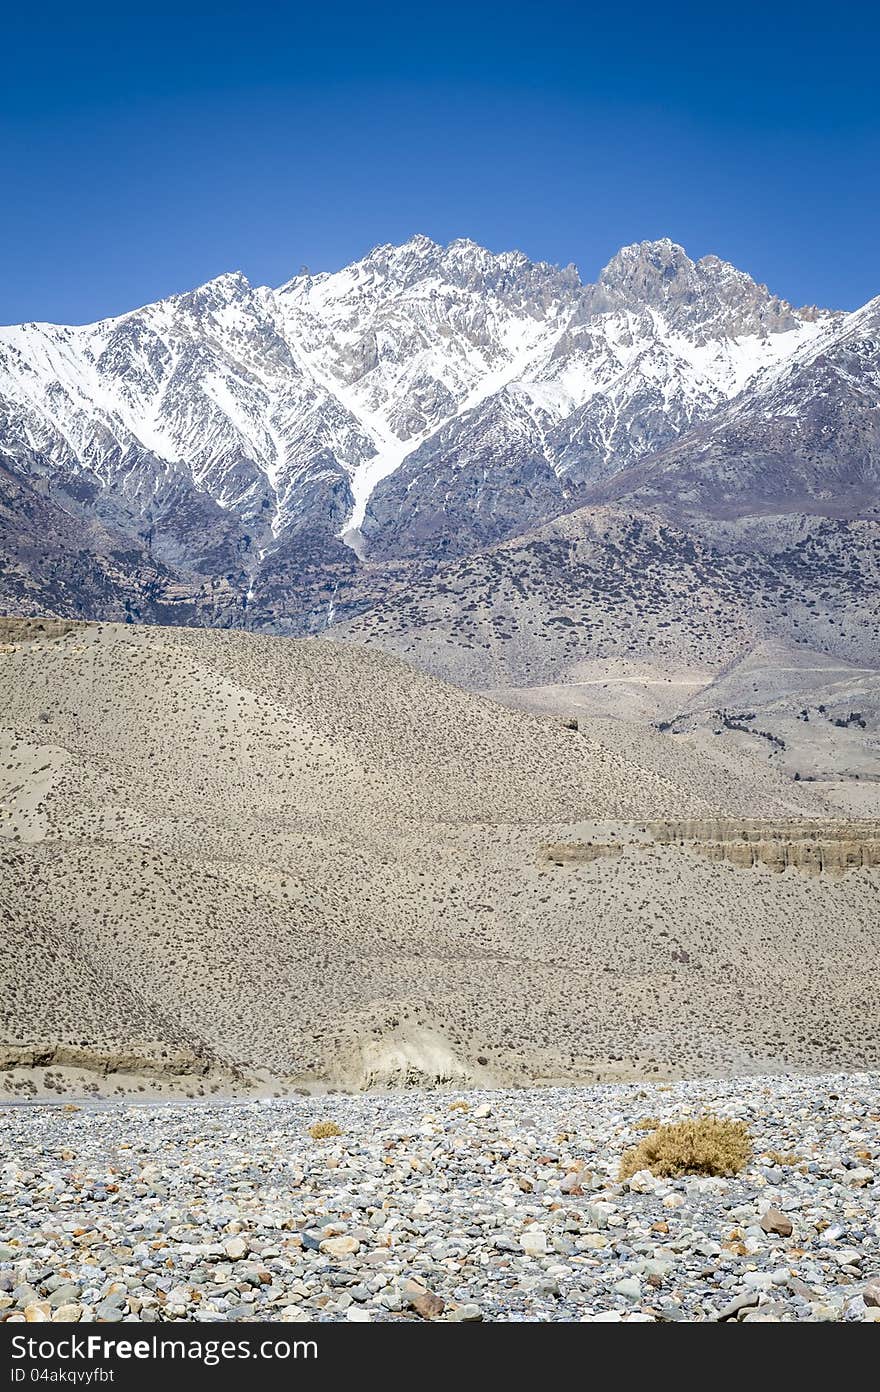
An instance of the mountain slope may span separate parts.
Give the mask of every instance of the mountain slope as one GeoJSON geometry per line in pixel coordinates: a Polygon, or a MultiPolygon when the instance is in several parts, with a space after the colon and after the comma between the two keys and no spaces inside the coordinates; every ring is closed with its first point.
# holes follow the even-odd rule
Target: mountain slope
{"type": "Polygon", "coordinates": [[[815,340],[802,346],[783,364],[761,374],[726,408],[642,464],[617,476],[593,495],[682,517],[725,519],[765,514],[815,513],[827,516],[877,515],[880,486],[880,297],[823,329],[815,340]]]}
{"type": "Polygon", "coordinates": [[[880,524],[804,518],[792,535],[760,550],[716,544],[684,527],[655,516],[606,507],[579,509],[520,537],[466,557],[378,569],[358,578],[352,594],[339,593],[339,615],[328,636],[377,643],[436,674],[471,687],[522,687],[574,683],[597,675],[587,665],[647,664],[668,674],[702,673],[707,680],[756,643],[772,637],[853,662],[877,665],[880,652],[880,524]]]}
{"type": "Polygon", "coordinates": [[[507,542],[465,557],[369,570],[338,591],[338,616],[328,636],[380,646],[431,672],[521,708],[573,716],[655,723],[665,730],[706,734],[713,755],[721,743],[735,745],[737,757],[772,759],[782,778],[818,779],[842,809],[880,815],[875,712],[880,686],[880,522],[794,516],[782,532],[737,540],[733,531],[717,538],[658,515],[605,507],[581,509],[507,542]],[[741,690],[730,674],[749,681],[741,690]]]}
{"type": "Polygon", "coordinates": [[[876,826],[845,826],[823,817],[811,791],[781,784],[748,759],[727,779],[698,749],[589,722],[580,730],[513,712],[436,681],[377,651],[232,633],[111,625],[7,623],[0,628],[0,865],[3,881],[0,1089],[58,1087],[64,1070],[77,1069],[77,1084],[120,1092],[161,1084],[200,1092],[252,1078],[264,1092],[288,1085],[522,1081],[741,1072],[873,1064],[879,1055],[863,1015],[878,987],[875,936],[877,870],[841,867],[847,846],[880,857],[876,826]],[[766,868],[773,850],[793,861],[783,875],[766,868]],[[724,850],[730,836],[762,861],[724,850]]]}
{"type": "Polygon", "coordinates": [[[763,369],[784,360],[838,317],[814,310],[796,311],[733,267],[712,256],[695,263],[669,240],[623,248],[602,272],[596,285],[583,287],[563,332],[548,355],[534,361],[530,371],[450,422],[412,453],[403,465],[377,487],[367,507],[364,529],[373,555],[391,556],[430,547],[434,553],[463,553],[517,532],[586,501],[589,486],[661,447],[741,391],[763,369]]]}

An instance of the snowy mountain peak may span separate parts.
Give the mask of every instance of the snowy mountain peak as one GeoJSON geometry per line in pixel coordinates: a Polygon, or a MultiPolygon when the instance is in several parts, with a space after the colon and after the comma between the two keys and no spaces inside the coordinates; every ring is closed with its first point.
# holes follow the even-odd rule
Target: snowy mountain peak
{"type": "Polygon", "coordinates": [[[0,332],[0,451],[19,473],[46,477],[70,507],[87,507],[122,530],[145,535],[179,561],[193,541],[181,539],[181,515],[227,516],[244,529],[249,567],[303,534],[331,537],[360,526],[376,548],[398,546],[403,532],[443,530],[465,499],[462,536],[475,520],[493,536],[539,508],[562,507],[583,480],[622,469],[729,400],[763,368],[783,360],[834,317],[801,313],[716,256],[695,262],[669,239],[626,246],[609,262],[595,285],[583,285],[575,267],[532,261],[520,251],[494,253],[463,237],[443,245],[419,233],[400,246],[382,245],[338,272],[302,273],[275,290],[254,286],[238,271],[116,319],[78,329],[28,325],[0,332]]]}
{"type": "Polygon", "coordinates": [[[693,270],[694,265],[682,246],[666,238],[630,244],[619,249],[603,269],[599,278],[600,283],[617,285],[632,282],[637,276],[643,280],[650,278],[669,279],[683,267],[693,270]]]}
{"type": "Polygon", "coordinates": [[[159,304],[170,303],[192,309],[204,308],[209,309],[218,308],[224,305],[247,298],[252,293],[252,288],[247,278],[239,270],[221,274],[195,289],[177,294],[159,304]]]}
{"type": "Polygon", "coordinates": [[[414,291],[429,293],[443,287],[469,292],[521,298],[534,292],[568,295],[580,287],[580,279],[574,266],[562,268],[543,262],[533,262],[520,251],[492,252],[465,237],[456,239],[443,246],[420,233],[400,245],[385,244],[374,248],[363,258],[340,271],[310,276],[298,275],[280,288],[277,294],[299,298],[311,293],[316,287],[321,299],[336,298],[356,290],[362,297],[367,294],[395,294],[414,291]]]}

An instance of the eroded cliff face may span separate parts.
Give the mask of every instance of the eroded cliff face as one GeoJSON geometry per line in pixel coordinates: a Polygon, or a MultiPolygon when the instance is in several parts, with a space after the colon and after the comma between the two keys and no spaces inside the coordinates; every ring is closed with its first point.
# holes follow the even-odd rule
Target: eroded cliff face
{"type": "Polygon", "coordinates": [[[45,617],[19,618],[0,616],[0,646],[3,650],[12,651],[24,643],[60,637],[78,627],[85,627],[85,624],[77,624],[76,621],[45,617]]]}
{"type": "Polygon", "coordinates": [[[72,1068],[104,1076],[119,1074],[144,1075],[150,1077],[188,1078],[214,1076],[240,1081],[241,1073],[203,1048],[174,1048],[157,1041],[136,1041],[125,1050],[99,1049],[52,1043],[0,1045],[0,1072],[23,1068],[72,1068]]]}
{"type": "Polygon", "coordinates": [[[849,821],[773,821],[697,821],[649,823],[655,841],[682,845],[709,858],[745,868],[761,865],[779,872],[791,867],[810,874],[833,873],[880,867],[880,823],[849,821]]]}
{"type": "Polygon", "coordinates": [[[603,841],[548,845],[541,848],[540,859],[545,863],[560,866],[588,863],[603,857],[622,855],[627,846],[642,851],[655,844],[681,847],[711,860],[747,869],[761,866],[780,873],[790,868],[806,874],[835,874],[880,868],[880,823],[871,821],[724,819],[719,818],[648,822],[637,828],[623,828],[603,841]]]}
{"type": "Polygon", "coordinates": [[[584,863],[603,858],[613,858],[621,855],[624,848],[622,844],[608,843],[594,843],[553,844],[542,848],[542,859],[549,863],[560,866],[571,864],[584,863]]]}

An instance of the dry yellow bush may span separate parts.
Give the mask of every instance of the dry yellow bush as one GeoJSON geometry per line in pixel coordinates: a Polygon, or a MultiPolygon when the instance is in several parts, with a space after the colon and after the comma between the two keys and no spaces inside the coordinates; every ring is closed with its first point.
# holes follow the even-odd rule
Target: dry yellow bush
{"type": "Polygon", "coordinates": [[[659,1118],[655,1117],[643,1117],[633,1123],[633,1129],[641,1131],[650,1131],[655,1129],[660,1125],[659,1118]]]}
{"type": "Polygon", "coordinates": [[[751,1157],[752,1149],[748,1128],[744,1122],[704,1116],[658,1127],[636,1146],[626,1151],[621,1160],[619,1179],[625,1180],[640,1170],[647,1169],[657,1176],[672,1177],[686,1174],[723,1175],[738,1173],[751,1157]]]}
{"type": "Polygon", "coordinates": [[[320,1140],[339,1136],[343,1134],[341,1129],[334,1121],[321,1121],[312,1124],[309,1128],[309,1134],[313,1140],[320,1140]]]}

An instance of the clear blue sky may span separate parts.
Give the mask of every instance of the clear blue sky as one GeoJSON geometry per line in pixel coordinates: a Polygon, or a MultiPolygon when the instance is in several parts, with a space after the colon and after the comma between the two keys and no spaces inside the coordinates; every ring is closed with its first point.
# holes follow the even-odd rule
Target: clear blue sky
{"type": "Polygon", "coordinates": [[[0,32],[5,53],[0,86],[0,323],[32,319],[82,321],[109,315],[239,268],[254,282],[278,284],[306,264],[313,270],[337,268],[380,242],[401,241],[418,230],[442,241],[466,235],[496,250],[518,247],[533,257],[577,265],[589,280],[622,243],[669,234],[696,256],[716,251],[794,301],[853,307],[880,292],[880,104],[877,93],[880,20],[876,3],[794,4],[787,0],[690,3],[540,3],[336,4],[198,3],[58,3],[7,6],[0,32]]]}

